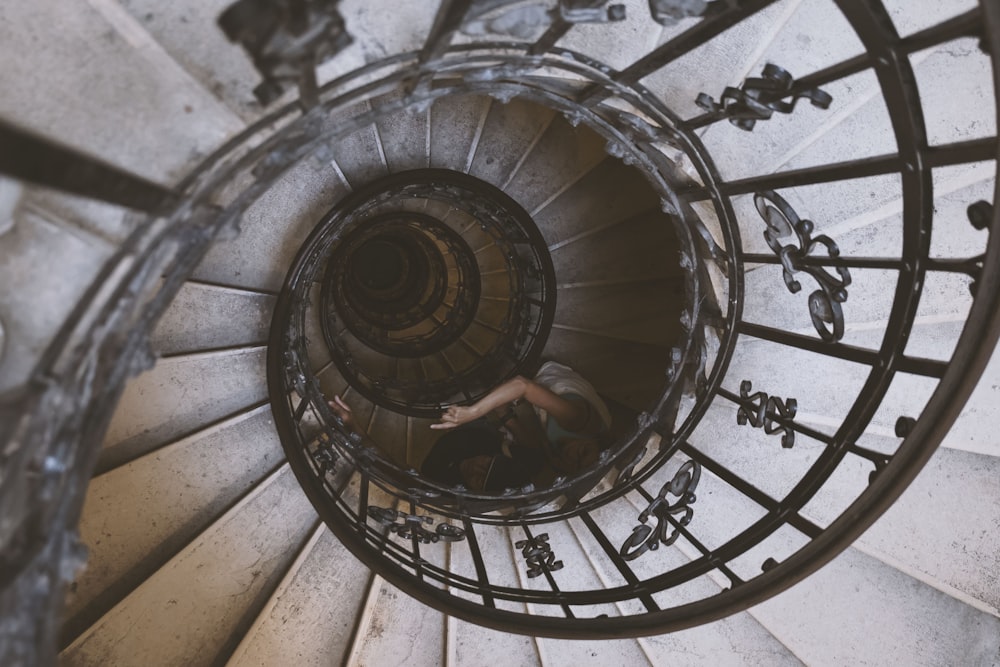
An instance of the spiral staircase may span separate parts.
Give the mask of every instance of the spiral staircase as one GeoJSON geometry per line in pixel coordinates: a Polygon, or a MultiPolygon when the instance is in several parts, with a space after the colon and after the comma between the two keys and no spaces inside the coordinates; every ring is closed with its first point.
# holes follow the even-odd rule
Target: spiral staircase
{"type": "Polygon", "coordinates": [[[0,663],[124,665],[477,664],[1000,664],[1000,495],[996,365],[987,364],[1000,327],[1000,266],[994,209],[1000,8],[994,2],[856,2],[825,0],[642,2],[262,2],[154,3],[144,0],[41,1],[0,6],[4,68],[0,116],[0,365],[2,554],[0,663]],[[532,374],[545,359],[569,364],[593,382],[612,410],[614,444],[583,472],[492,495],[425,480],[418,471],[435,439],[429,426],[443,405],[474,400],[504,378],[532,374]],[[335,394],[347,400],[369,437],[353,435],[325,404],[335,394]],[[302,41],[272,42],[298,58],[266,59],[261,35],[280,25],[302,41]],[[267,6],[309,7],[306,18],[267,13],[267,6]]]}

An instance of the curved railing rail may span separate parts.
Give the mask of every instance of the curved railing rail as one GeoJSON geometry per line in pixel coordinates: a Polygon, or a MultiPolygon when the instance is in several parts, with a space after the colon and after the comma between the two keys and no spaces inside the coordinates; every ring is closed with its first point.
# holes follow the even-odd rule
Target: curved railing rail
{"type": "MultiPolygon", "coordinates": [[[[144,210],[151,215],[112,258],[57,336],[24,391],[3,403],[4,478],[0,490],[4,558],[3,608],[58,608],[65,562],[75,554],[71,535],[93,458],[126,378],[152,363],[146,342],[151,327],[212,241],[237,224],[241,214],[294,164],[387,115],[457,93],[524,97],[585,124],[609,140],[609,152],[640,168],[673,217],[687,273],[684,340],[677,346],[663,394],[594,468],[549,489],[519,489],[498,499],[435,486],[377,455],[340,426],[308,371],[308,351],[284,328],[293,320],[287,298],[277,307],[269,375],[276,420],[293,468],[323,518],[346,546],[388,580],[427,603],[469,620],[509,631],[556,636],[615,637],[667,632],[722,618],[788,588],[833,558],[890,506],[933,453],[971,392],[1000,333],[1000,243],[989,234],[981,252],[964,258],[932,255],[935,168],[997,160],[997,137],[930,146],[910,54],[963,37],[978,36],[992,63],[997,91],[1000,11],[993,2],[903,38],[880,3],[835,2],[865,51],[796,80],[774,67],[715,98],[699,97],[703,115],[683,119],[641,82],[772,3],[761,1],[713,4],[702,18],[629,66],[614,71],[596,59],[554,46],[577,20],[616,18],[579,2],[563,2],[539,39],[448,46],[463,22],[490,22],[488,13],[465,14],[468,3],[444,3],[424,49],[367,65],[318,89],[309,70],[300,78],[301,100],[270,114],[222,147],[176,189],[162,188],[11,128],[3,127],[4,155],[36,157],[0,161],[4,173],[144,210]],[[862,71],[874,75],[897,147],[892,153],[737,179],[723,178],[699,132],[724,119],[745,130],[777,113],[793,113],[800,97],[820,108],[830,104],[822,88],[862,71]],[[860,256],[843,251],[788,202],[787,190],[887,175],[899,177],[902,206],[899,252],[889,256],[860,256]],[[750,340],[766,342],[773,362],[804,353],[864,370],[837,390],[846,409],[835,426],[820,427],[799,416],[824,396],[787,396],[733,355],[750,340]],[[906,351],[926,280],[937,275],[968,275],[976,289],[963,329],[946,359],[927,359],[906,351]],[[723,433],[737,439],[755,430],[774,435],[774,467],[783,468],[781,453],[809,443],[808,463],[780,489],[736,470],[712,447],[723,433]],[[880,340],[870,346],[844,341],[844,323],[865,272],[877,272],[891,297],[880,340]],[[891,446],[866,445],[865,432],[899,377],[921,377],[934,385],[920,413],[901,415],[891,446]],[[806,332],[747,316],[748,276],[767,275],[775,266],[776,292],[812,290],[800,299],[806,332]],[[588,588],[565,578],[559,554],[573,542],[607,566],[609,584],[588,588]],[[855,490],[835,514],[819,522],[806,510],[837,474],[851,474],[855,490]],[[521,560],[525,578],[500,576],[494,559],[504,544],[521,560]],[[371,110],[347,115],[347,107],[400,88],[408,94],[371,110]],[[752,194],[760,218],[752,223],[733,203],[752,194]],[[726,497],[749,501],[755,510],[744,517],[727,510],[726,497]],[[745,233],[755,223],[770,252],[758,252],[745,233]],[[725,585],[708,596],[690,593],[705,578],[725,585]],[[65,161],[94,168],[78,172],[44,168],[65,161]],[[718,412],[727,415],[728,430],[718,431],[718,412]],[[671,544],[687,558],[666,555],[671,544]]],[[[971,223],[992,230],[999,222],[991,204],[969,201],[971,223]]],[[[55,613],[26,633],[54,647],[55,613]]],[[[343,41],[342,25],[328,16],[327,54],[343,41]]],[[[656,2],[654,17],[669,19],[674,2],[656,2]]]]}

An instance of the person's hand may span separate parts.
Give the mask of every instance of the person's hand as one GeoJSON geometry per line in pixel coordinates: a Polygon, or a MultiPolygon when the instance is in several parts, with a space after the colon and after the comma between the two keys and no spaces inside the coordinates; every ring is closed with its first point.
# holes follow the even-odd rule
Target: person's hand
{"type": "Polygon", "coordinates": [[[452,429],[475,420],[480,416],[476,410],[470,406],[451,406],[444,411],[439,422],[431,425],[430,428],[437,430],[452,429]]]}
{"type": "Polygon", "coordinates": [[[339,395],[335,395],[333,400],[328,400],[328,405],[337,417],[339,417],[346,427],[352,431],[357,431],[353,414],[350,406],[343,401],[339,395]]]}

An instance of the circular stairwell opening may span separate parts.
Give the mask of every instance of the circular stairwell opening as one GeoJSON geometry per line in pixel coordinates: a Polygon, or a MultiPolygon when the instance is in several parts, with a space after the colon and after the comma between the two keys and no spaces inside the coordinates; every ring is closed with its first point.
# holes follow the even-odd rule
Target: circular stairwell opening
{"type": "MultiPolygon", "coordinates": [[[[411,169],[374,179],[342,198],[319,222],[302,245],[285,282],[293,320],[301,320],[304,335],[284,335],[286,341],[304,340],[311,375],[326,399],[341,394],[358,414],[370,452],[362,454],[390,478],[416,488],[438,488],[417,473],[440,434],[429,429],[448,405],[472,403],[515,375],[533,377],[545,360],[571,366],[593,384],[612,413],[612,428],[600,457],[572,493],[582,497],[634,450],[624,451],[636,424],[657,408],[664,392],[682,376],[678,354],[688,344],[691,276],[698,268],[677,238],[677,215],[664,212],[663,197],[608,138],[570,114],[528,98],[455,95],[434,99],[427,123],[444,134],[429,136],[426,160],[448,168],[411,169]],[[481,114],[471,136],[462,135],[458,118],[481,114]]],[[[373,127],[377,136],[421,110],[373,105],[373,127]]],[[[529,487],[503,490],[505,499],[556,497],[579,480],[556,475],[558,490],[529,487]]],[[[488,495],[459,488],[439,489],[446,497],[488,495]]],[[[313,419],[307,409],[295,421],[313,419]]],[[[347,172],[363,168],[347,162],[347,172]]],[[[369,154],[356,160],[379,161],[369,154]]]]}

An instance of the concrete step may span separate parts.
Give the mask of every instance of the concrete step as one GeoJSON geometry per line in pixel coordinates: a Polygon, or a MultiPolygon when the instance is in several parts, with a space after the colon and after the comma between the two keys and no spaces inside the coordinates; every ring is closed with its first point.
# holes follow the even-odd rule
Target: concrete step
{"type": "Polygon", "coordinates": [[[466,173],[475,156],[493,100],[484,96],[449,96],[435,100],[430,110],[430,166],[436,168],[446,168],[466,173]]]}
{"type": "MultiPolygon", "coordinates": [[[[348,135],[336,143],[331,152],[335,168],[346,181],[350,188],[357,189],[388,174],[387,162],[383,141],[376,124],[370,124],[348,135]]],[[[330,119],[331,123],[365,113],[370,111],[370,104],[360,104],[330,119]]]]}
{"type": "Polygon", "coordinates": [[[506,104],[495,101],[490,108],[469,173],[502,189],[511,177],[515,175],[522,161],[526,159],[555,117],[555,112],[519,98],[513,98],[506,104]]]}
{"type": "Polygon", "coordinates": [[[123,464],[170,442],[197,432],[214,422],[239,413],[266,400],[265,347],[251,347],[240,349],[172,357],[160,360],[153,369],[129,381],[109,425],[97,469],[102,472],[123,464]]]}
{"type": "Polygon", "coordinates": [[[805,581],[753,609],[753,614],[804,662],[813,665],[871,664],[881,656],[891,656],[894,662],[912,665],[935,665],[958,661],[964,664],[993,664],[1000,650],[1000,619],[944,594],[897,570],[852,548],[805,581]]]}
{"type": "MultiPolygon", "coordinates": [[[[997,615],[997,593],[981,575],[995,570],[997,547],[994,533],[988,527],[994,525],[1000,496],[990,483],[1000,458],[943,447],[889,512],[858,541],[866,552],[938,589],[997,615]],[[976,502],[970,505],[966,498],[975,496],[976,502]],[[961,488],[965,493],[954,493],[954,488],[961,488]]],[[[780,449],[780,435],[766,436],[757,429],[736,426],[735,409],[717,400],[693,436],[691,444],[774,499],[780,501],[805,474],[826,447],[797,433],[794,448],[780,449]]],[[[867,488],[874,464],[850,453],[818,494],[804,508],[802,513],[822,527],[831,523],[867,488]]],[[[900,440],[890,435],[869,435],[857,442],[878,452],[894,452],[900,440]]],[[[797,420],[820,431],[831,431],[830,424],[818,423],[809,415],[797,420]]],[[[956,428],[964,428],[961,420],[956,428]]]]}
{"type": "Polygon", "coordinates": [[[656,346],[673,346],[680,339],[680,305],[684,300],[683,288],[674,281],[656,281],[634,284],[602,285],[559,290],[554,325],[578,331],[589,331],[614,339],[638,342],[656,346]]]}
{"type": "MultiPolygon", "coordinates": [[[[749,613],[741,612],[716,622],[669,634],[642,638],[637,640],[652,665],[680,664],[769,665],[798,665],[803,663],[749,613]]],[[[627,583],[619,572],[604,558],[596,557],[603,549],[581,520],[570,521],[571,539],[560,540],[560,559],[565,551],[567,558],[578,558],[584,553],[586,566],[592,569],[604,587],[619,586],[627,583]],[[579,545],[579,551],[564,550],[573,540],[579,545]]],[[[688,557],[676,547],[661,547],[655,552],[646,554],[629,563],[639,577],[656,576],[665,563],[681,565],[688,557]]],[[[633,515],[624,520],[615,509],[606,506],[591,513],[595,520],[609,535],[615,545],[623,544],[635,524],[633,515]]],[[[659,602],[672,606],[683,600],[709,596],[721,591],[722,587],[716,581],[702,577],[681,589],[661,594],[659,602]]],[[[620,613],[640,613],[642,604],[632,601],[619,604],[620,613]]]]}
{"type": "Polygon", "coordinates": [[[390,459],[403,466],[408,465],[407,428],[407,420],[405,416],[385,408],[376,407],[368,430],[369,434],[379,447],[390,459]]]}
{"type": "Polygon", "coordinates": [[[270,477],[107,614],[61,653],[61,663],[68,665],[99,665],[124,663],[210,665],[225,657],[234,649],[263,604],[267,601],[316,523],[315,513],[289,469],[285,468],[270,477]]]}
{"type": "Polygon", "coordinates": [[[91,481],[80,524],[81,538],[90,553],[87,567],[74,583],[63,632],[69,639],[83,631],[177,553],[284,460],[269,406],[263,405],[98,476],[91,481]]]}
{"type": "Polygon", "coordinates": [[[346,664],[371,665],[393,664],[435,667],[444,663],[445,616],[396,589],[376,575],[365,602],[346,664]]]}
{"type": "Polygon", "coordinates": [[[240,222],[240,233],[236,238],[214,244],[192,276],[196,279],[228,285],[276,292],[280,290],[287,270],[307,235],[323,216],[348,190],[332,168],[308,158],[295,165],[253,205],[247,211],[240,222]]]}
{"type": "Polygon", "coordinates": [[[529,155],[520,165],[504,189],[506,193],[514,199],[534,217],[548,204],[571,187],[606,157],[604,140],[594,132],[582,126],[575,128],[560,117],[553,121],[534,145],[529,155]]]}
{"type": "MultiPolygon", "coordinates": [[[[665,217],[659,210],[646,209],[626,218],[619,218],[615,212],[606,217],[598,216],[591,226],[584,228],[572,235],[550,243],[549,248],[560,288],[570,285],[609,284],[668,279],[677,272],[677,243],[665,217]]],[[[579,227],[584,227],[577,217],[573,223],[579,227]]]]}
{"type": "Polygon", "coordinates": [[[154,180],[172,182],[241,127],[243,122],[183,70],[117,2],[102,0],[67,7],[57,1],[45,0],[27,5],[11,5],[3,7],[2,24],[19,27],[5,36],[0,54],[10,64],[2,78],[5,93],[0,104],[0,116],[84,150],[154,180]],[[36,48],[39,43],[48,44],[45,49],[36,48]]]}
{"type": "MultiPolygon", "coordinates": [[[[997,631],[1000,620],[989,608],[966,595],[954,595],[950,586],[931,581],[927,574],[915,579],[916,569],[906,566],[900,569],[863,551],[871,550],[864,546],[848,550],[820,571],[781,595],[752,609],[751,614],[807,664],[844,664],[887,650],[907,664],[939,664],[945,651],[953,651],[973,664],[1000,648],[997,631]],[[810,641],[806,628],[818,628],[823,638],[835,633],[842,640],[831,646],[826,640],[810,641]],[[914,644],[915,635],[924,639],[914,644]]],[[[687,530],[711,549],[734,537],[765,511],[708,471],[702,473],[697,502],[701,504],[687,530]]],[[[782,560],[804,542],[804,536],[785,525],[757,546],[726,564],[742,579],[754,575],[768,557],[782,560]]],[[[733,456],[755,458],[748,448],[728,448],[724,442],[714,447],[700,440],[696,446],[731,461],[733,456]]],[[[699,555],[685,539],[679,540],[677,546],[691,559],[699,555]]],[[[845,487],[842,480],[836,479],[830,485],[835,492],[845,487]]],[[[820,503],[815,500],[802,513],[808,517],[820,503]]],[[[781,478],[772,460],[768,477],[781,478]]],[[[903,544],[914,545],[914,532],[908,532],[903,544]]],[[[916,515],[927,512],[923,497],[916,515]]],[[[729,585],[722,575],[714,577],[721,585],[729,585]]],[[[658,477],[646,486],[653,488],[659,484],[658,477]]],[[[795,449],[781,452],[786,455],[801,448],[797,441],[795,449]]]]}
{"type": "Polygon", "coordinates": [[[166,355],[238,346],[250,346],[266,344],[275,297],[271,295],[197,282],[187,282],[182,288],[155,328],[151,338],[151,344],[154,350],[161,355],[166,355]]]}
{"type": "MultiPolygon", "coordinates": [[[[752,609],[751,614],[807,664],[836,664],[867,659],[886,650],[907,664],[938,664],[948,650],[975,665],[999,649],[996,630],[1000,618],[942,591],[856,549],[849,549],[819,572],[779,596],[752,609]],[[826,638],[835,633],[841,640],[831,644],[826,638]],[[817,628],[822,639],[809,639],[817,628]],[[823,605],[815,604],[816,599],[823,599],[823,605]]],[[[697,513],[688,529],[710,548],[730,538],[763,511],[753,507],[734,490],[713,475],[704,473],[699,488],[699,501],[708,501],[701,510],[712,513],[712,521],[699,522],[697,513]]],[[[768,556],[781,560],[805,538],[786,526],[760,544],[728,564],[739,576],[748,577],[768,556]]],[[[682,539],[677,546],[693,558],[697,552],[682,539]]],[[[729,581],[716,577],[721,584],[729,581]]]]}
{"type": "MultiPolygon", "coordinates": [[[[781,0],[727,31],[724,39],[713,40],[676,60],[667,67],[644,78],[641,82],[667,102],[683,119],[697,116],[704,112],[694,103],[699,93],[704,92],[717,99],[725,87],[736,84],[748,75],[759,76],[759,70],[751,72],[751,68],[759,58],[759,49],[766,45],[789,15],[800,4],[799,0],[781,0]]],[[[689,19],[664,28],[655,45],[665,42],[693,24],[689,19]]]]}
{"type": "Polygon", "coordinates": [[[574,240],[586,233],[594,233],[616,223],[625,221],[636,215],[659,209],[659,198],[637,170],[627,166],[619,160],[604,156],[594,168],[585,172],[580,171],[581,177],[565,189],[536,215],[536,221],[547,243],[552,247],[574,240]]]}
{"type": "MultiPolygon", "coordinates": [[[[378,130],[389,172],[392,173],[428,167],[430,152],[430,122],[429,110],[411,107],[401,112],[379,119],[378,130]]],[[[375,103],[379,105],[391,103],[400,99],[401,95],[397,93],[384,96],[375,103]]]]}
{"type": "Polygon", "coordinates": [[[308,543],[252,626],[227,664],[234,667],[285,664],[291,661],[298,665],[317,666],[342,663],[373,575],[344,548],[325,525],[320,525],[314,532],[308,543]]]}
{"type": "Polygon", "coordinates": [[[626,20],[602,23],[586,23],[578,24],[556,43],[557,47],[593,54],[600,54],[603,61],[612,68],[621,69],[632,63],[653,47],[663,32],[662,27],[650,20],[650,12],[648,3],[641,0],[625,0],[619,4],[624,4],[626,20]]]}
{"type": "Polygon", "coordinates": [[[90,283],[112,252],[111,246],[81,230],[73,233],[64,226],[32,211],[19,211],[12,227],[0,236],[0,283],[9,287],[0,293],[0,326],[3,330],[5,341],[0,349],[0,392],[11,389],[25,382],[70,311],[79,301],[90,283]]]}

